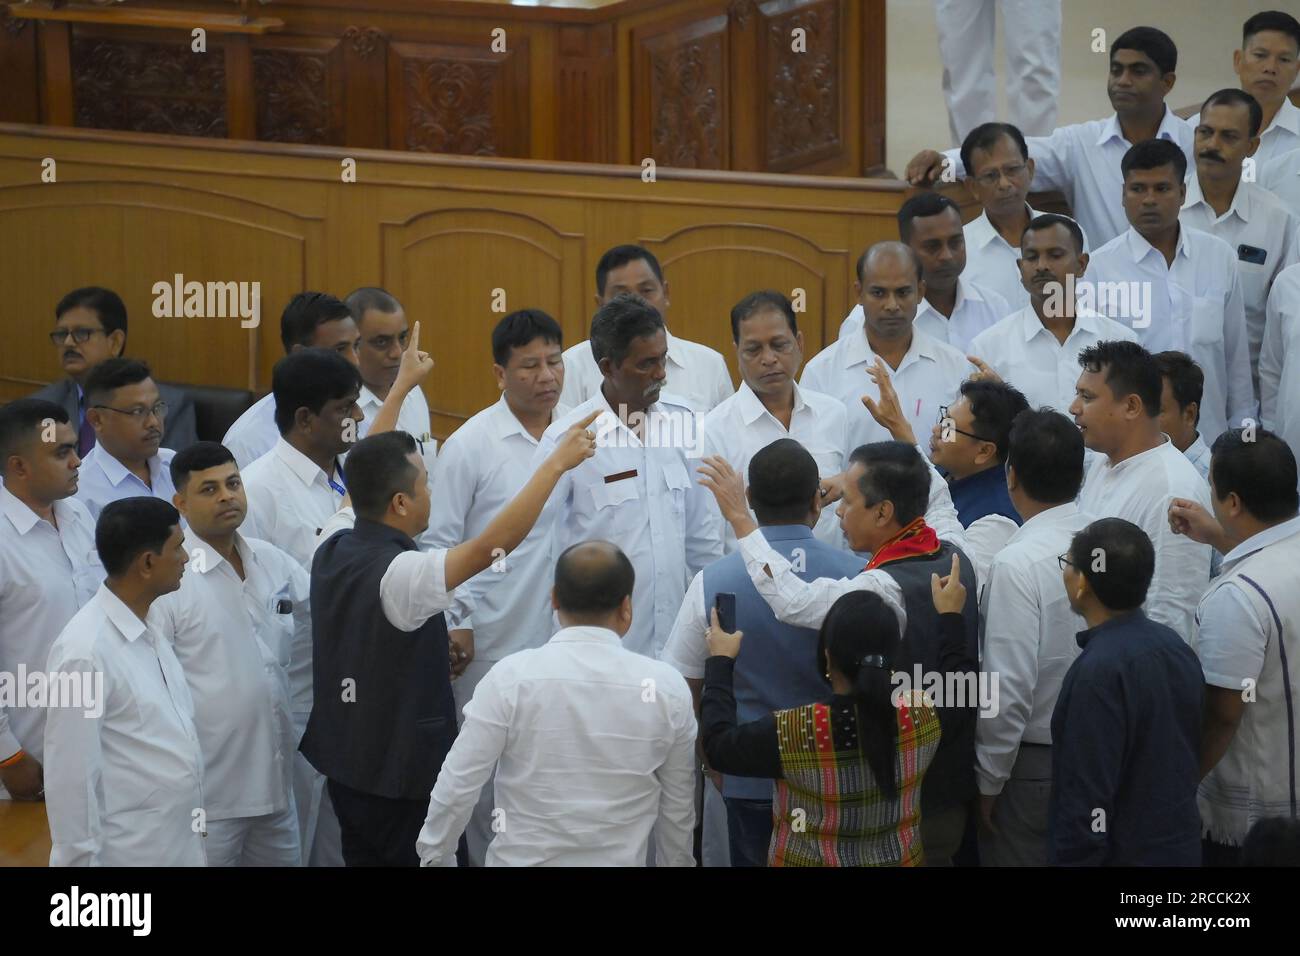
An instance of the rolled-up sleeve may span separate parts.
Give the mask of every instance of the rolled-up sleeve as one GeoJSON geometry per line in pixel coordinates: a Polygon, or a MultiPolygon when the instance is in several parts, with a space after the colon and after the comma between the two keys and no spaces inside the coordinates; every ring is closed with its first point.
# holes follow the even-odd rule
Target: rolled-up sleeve
{"type": "Polygon", "coordinates": [[[429,552],[413,551],[403,552],[393,559],[380,582],[381,605],[385,616],[394,627],[407,632],[416,630],[430,618],[450,608],[453,597],[447,592],[445,568],[446,550],[438,549],[429,552]]]}

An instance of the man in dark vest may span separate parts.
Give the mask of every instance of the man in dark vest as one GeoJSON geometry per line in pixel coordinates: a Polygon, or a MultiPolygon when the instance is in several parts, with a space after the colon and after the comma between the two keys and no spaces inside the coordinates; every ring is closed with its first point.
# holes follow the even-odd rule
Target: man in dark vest
{"type": "MultiPolygon", "coordinates": [[[[943,484],[914,446],[895,441],[862,445],[852,452],[837,513],[851,549],[873,554],[865,569],[852,579],[821,578],[803,581],[790,562],[770,545],[749,514],[740,477],[722,458],[704,458],[703,483],[716,494],[721,512],[734,529],[752,583],[781,621],[806,628],[818,628],[830,608],[841,595],[861,589],[879,594],[895,609],[902,625],[906,671],[892,675],[896,688],[932,691],[943,718],[943,737],[922,789],[922,837],[927,865],[949,865],[962,841],[970,805],[975,794],[974,763],[975,690],[978,670],[978,618],[975,574],[969,560],[958,546],[940,538],[925,515],[934,480],[943,484]],[[942,630],[930,593],[931,574],[948,575],[954,552],[961,556],[959,577],[968,594],[963,614],[967,634],[968,666],[955,673],[946,673],[938,661],[942,630]]],[[[951,498],[939,488],[931,504],[952,512],[951,498]]]]}
{"type": "Polygon", "coordinates": [[[436,776],[457,732],[448,658],[448,636],[442,612],[450,606],[455,588],[515,548],[528,534],[561,475],[595,453],[594,414],[573,426],[522,490],[478,536],[452,548],[421,552],[413,541],[427,526],[430,498],[424,462],[414,438],[402,431],[387,432],[361,440],[349,455],[344,470],[351,503],[327,523],[313,561],[311,580],[314,704],[300,750],[324,776],[341,826],[343,855],[346,865],[418,865],[416,844],[436,776]]]}

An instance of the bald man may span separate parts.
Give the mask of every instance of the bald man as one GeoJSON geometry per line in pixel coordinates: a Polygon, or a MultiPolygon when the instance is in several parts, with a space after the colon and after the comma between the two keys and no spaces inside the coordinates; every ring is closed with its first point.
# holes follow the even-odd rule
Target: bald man
{"type": "Polygon", "coordinates": [[[464,711],[464,722],[438,776],[417,846],[422,865],[454,865],[456,844],[495,765],[493,829],[497,832],[486,853],[486,866],[644,866],[652,837],[657,866],[693,866],[695,716],[686,679],[671,666],[620,646],[632,623],[633,565],[615,545],[602,541],[585,541],[567,548],[557,560],[552,600],[561,628],[543,647],[516,652],[495,665],[480,682],[464,711]]]}
{"type": "Polygon", "coordinates": [[[808,362],[800,380],[801,387],[833,396],[844,402],[848,419],[848,450],[871,442],[891,440],[890,432],[874,420],[862,403],[862,396],[879,394],[867,371],[882,361],[898,394],[902,409],[917,435],[928,433],[943,407],[953,401],[962,380],[975,369],[959,350],[913,327],[918,308],[925,295],[921,262],[909,245],[895,241],[885,241],[870,246],[857,261],[854,291],[865,318],[864,327],[856,333],[843,336],[808,362]]]}

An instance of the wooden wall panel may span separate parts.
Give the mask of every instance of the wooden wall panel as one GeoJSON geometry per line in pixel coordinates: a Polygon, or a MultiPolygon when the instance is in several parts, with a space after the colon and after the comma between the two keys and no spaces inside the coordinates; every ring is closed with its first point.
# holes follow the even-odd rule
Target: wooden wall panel
{"type": "Polygon", "coordinates": [[[0,69],[5,79],[0,85],[0,122],[37,123],[41,121],[40,108],[40,78],[37,51],[37,27],[28,21],[11,17],[6,6],[0,3],[0,69]]]}
{"type": "Polygon", "coordinates": [[[841,0],[774,0],[757,5],[756,21],[759,70],[757,76],[763,92],[763,120],[755,124],[760,134],[760,169],[781,173],[830,161],[844,161],[848,143],[846,105],[843,87],[847,66],[844,6],[841,0]],[[796,50],[796,30],[803,32],[797,36],[802,49],[796,50]]]}
{"type": "Polygon", "coordinates": [[[493,290],[504,291],[503,308],[541,307],[558,318],[570,343],[585,338],[593,310],[595,262],[610,245],[639,241],[661,257],[671,289],[669,322],[675,333],[717,347],[734,367],[728,317],[733,302],[759,288],[804,289],[806,310],[800,318],[810,356],[831,339],[851,304],[852,263],[867,243],[896,236],[894,216],[906,192],[901,182],[662,169],[655,184],[642,182],[639,167],[568,164],[265,144],[0,125],[0,287],[5,289],[6,348],[0,350],[0,401],[26,394],[59,374],[47,337],[55,301],[76,285],[101,284],[121,292],[131,313],[131,350],[177,381],[268,389],[272,364],[281,355],[277,318],[292,293],[320,288],[341,296],[362,283],[384,285],[424,324],[424,343],[438,367],[426,389],[441,438],[497,395],[490,371],[490,332],[502,314],[493,310],[493,290]],[[153,318],[152,285],[181,272],[188,281],[261,281],[263,322],[256,332],[241,330],[236,319],[153,318]],[[357,183],[342,183],[339,164],[345,156],[357,160],[357,183]],[[57,159],[58,182],[41,183],[41,160],[57,159]]]}
{"type": "Polygon", "coordinates": [[[345,141],[345,51],[349,43],[331,38],[286,38],[270,36],[253,41],[251,59],[257,95],[255,102],[256,140],[342,146],[345,141]]]}

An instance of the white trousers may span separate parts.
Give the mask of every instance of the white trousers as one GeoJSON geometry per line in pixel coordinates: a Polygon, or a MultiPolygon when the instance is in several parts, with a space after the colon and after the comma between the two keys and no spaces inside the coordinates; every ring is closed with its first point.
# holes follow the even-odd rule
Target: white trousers
{"type": "MultiPolygon", "coordinates": [[[[309,763],[300,751],[295,750],[294,761],[293,787],[299,827],[303,865],[315,867],[344,867],[341,845],[341,830],[325,786],[326,778],[309,763]]],[[[300,745],[310,713],[295,713],[293,716],[297,741],[300,745]]]]}
{"type": "Polygon", "coordinates": [[[301,837],[295,808],[291,800],[288,807],[278,812],[264,815],[208,821],[205,844],[209,866],[244,867],[275,866],[280,867],[297,867],[302,865],[301,837]]]}
{"type": "MultiPolygon", "coordinates": [[[[483,867],[487,848],[494,836],[492,814],[494,807],[494,787],[495,769],[481,790],[465,832],[469,865],[475,867],[483,867]]],[[[476,687],[496,662],[476,659],[468,664],[463,674],[451,681],[457,716],[458,725],[463,723],[463,709],[472,697],[476,687]]]]}
{"type": "Polygon", "coordinates": [[[1046,136],[1056,127],[1060,86],[1060,54],[1062,17],[1060,0],[934,0],[943,72],[943,87],[954,145],[959,145],[976,125],[997,120],[996,72],[994,66],[996,11],[1001,10],[1006,72],[1009,119],[1026,136],[1046,136]]]}

